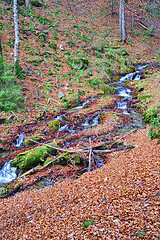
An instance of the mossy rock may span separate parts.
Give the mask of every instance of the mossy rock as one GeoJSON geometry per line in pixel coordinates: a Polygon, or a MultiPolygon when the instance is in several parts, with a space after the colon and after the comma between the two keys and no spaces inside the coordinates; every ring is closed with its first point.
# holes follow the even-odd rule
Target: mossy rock
{"type": "Polygon", "coordinates": [[[68,98],[66,99],[64,96],[62,100],[63,104],[62,107],[67,108],[73,107],[71,108],[76,107],[79,105],[79,100],[76,98],[77,99],[73,98],[75,99],[70,98],[72,99],[68,98]]]}
{"type": "Polygon", "coordinates": [[[113,94],[117,91],[116,90],[114,87],[110,87],[110,86],[102,82],[99,87],[99,89],[101,89],[104,93],[105,94],[113,94]]]}
{"type": "Polygon", "coordinates": [[[39,136],[31,136],[33,137],[29,137],[25,138],[24,143],[25,147],[29,147],[34,145],[38,143],[35,143],[38,142],[40,142],[43,138],[39,136]],[[37,141],[35,142],[33,141],[37,141]]]}
{"type": "MultiPolygon", "coordinates": [[[[60,165],[64,166],[67,165],[71,165],[76,166],[74,165],[84,164],[83,160],[81,159],[79,155],[77,155],[66,152],[64,155],[65,156],[63,156],[57,160],[52,163],[55,165],[60,165]]],[[[53,160],[52,158],[47,158],[47,159],[44,164],[45,165],[53,160]]]]}
{"type": "Polygon", "coordinates": [[[78,94],[81,96],[84,96],[85,95],[85,91],[83,90],[78,90],[78,94]]]}
{"type": "Polygon", "coordinates": [[[0,190],[0,198],[4,198],[9,196],[10,194],[9,195],[9,190],[7,188],[1,187],[0,190]]]}
{"type": "Polygon", "coordinates": [[[105,54],[106,58],[113,61],[115,60],[115,54],[113,53],[107,53],[109,54],[105,54]]]}
{"type": "Polygon", "coordinates": [[[40,54],[41,56],[50,57],[52,56],[52,53],[48,51],[44,51],[46,52],[40,54]]]}
{"type": "Polygon", "coordinates": [[[48,124],[49,129],[52,131],[58,131],[58,130],[61,126],[60,122],[57,118],[56,120],[54,120],[48,124]]]}
{"type": "Polygon", "coordinates": [[[111,69],[109,68],[107,69],[106,70],[106,74],[110,77],[113,73],[111,69]]]}
{"type": "MultiPolygon", "coordinates": [[[[39,164],[43,164],[45,160],[49,155],[50,154],[55,154],[56,152],[56,150],[52,148],[48,145],[43,145],[30,150],[26,151],[22,153],[19,153],[12,161],[11,159],[10,166],[13,167],[17,167],[18,169],[27,170],[32,168],[38,165],[39,164]]],[[[56,146],[56,143],[54,142],[53,141],[52,146],[56,146]]]]}
{"type": "Polygon", "coordinates": [[[44,5],[42,3],[37,0],[31,0],[32,7],[33,6],[38,7],[42,7],[44,5]]]}
{"type": "Polygon", "coordinates": [[[49,44],[49,47],[53,49],[55,52],[57,49],[57,44],[52,42],[52,43],[49,44]]]}
{"type": "Polygon", "coordinates": [[[77,57],[73,58],[69,58],[67,61],[68,65],[73,69],[78,70],[86,69],[88,65],[88,59],[80,58],[77,57]]]}
{"type": "Polygon", "coordinates": [[[129,51],[127,49],[123,48],[122,48],[117,51],[117,52],[119,56],[123,56],[124,57],[129,56],[129,51]]]}
{"type": "Polygon", "coordinates": [[[68,153],[66,153],[64,157],[63,155],[63,157],[59,159],[59,164],[62,165],[72,165],[70,164],[74,165],[82,163],[81,162],[81,157],[80,159],[79,155],[72,154],[68,153]]]}
{"type": "Polygon", "coordinates": [[[132,65],[131,67],[130,65],[130,72],[132,72],[132,73],[137,71],[137,68],[132,65]]]}
{"type": "Polygon", "coordinates": [[[67,64],[73,69],[78,70],[86,69],[88,65],[88,60],[86,56],[82,54],[76,53],[71,55],[69,52],[66,52],[64,55],[64,56],[67,60],[67,64]]]}
{"type": "Polygon", "coordinates": [[[48,32],[43,32],[39,33],[39,37],[38,35],[39,39],[43,42],[46,42],[46,35],[48,35],[48,32]]]}
{"type": "Polygon", "coordinates": [[[81,159],[79,155],[74,155],[73,158],[73,162],[74,160],[75,164],[80,164],[81,163],[81,159]]]}
{"type": "Polygon", "coordinates": [[[95,89],[99,89],[99,87],[102,82],[98,76],[94,76],[90,77],[87,81],[87,83],[91,88],[95,89]]]}
{"type": "Polygon", "coordinates": [[[104,95],[105,95],[104,92],[98,92],[97,95],[101,95],[99,96],[104,95]]]}

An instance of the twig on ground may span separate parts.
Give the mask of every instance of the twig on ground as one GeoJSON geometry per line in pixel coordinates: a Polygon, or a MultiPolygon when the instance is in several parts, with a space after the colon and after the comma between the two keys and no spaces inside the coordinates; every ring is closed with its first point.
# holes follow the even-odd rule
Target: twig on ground
{"type": "Polygon", "coordinates": [[[44,106],[49,109],[53,109],[49,107],[44,104],[38,103],[40,105],[44,106]]]}
{"type": "Polygon", "coordinates": [[[20,121],[16,114],[12,111],[11,113],[16,117],[18,121],[20,121]]]}
{"type": "Polygon", "coordinates": [[[50,100],[55,102],[60,105],[61,103],[58,101],[52,98],[53,99],[49,98],[47,102],[51,101],[50,100]]]}

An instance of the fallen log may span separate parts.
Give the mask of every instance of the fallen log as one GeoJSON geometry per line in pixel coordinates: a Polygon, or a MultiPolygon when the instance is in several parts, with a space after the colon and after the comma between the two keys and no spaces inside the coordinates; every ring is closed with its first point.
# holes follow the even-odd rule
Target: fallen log
{"type": "MultiPolygon", "coordinates": [[[[80,152],[85,153],[90,152],[90,148],[86,149],[66,149],[55,147],[47,143],[45,143],[45,145],[56,150],[64,152],[73,153],[77,152],[78,153],[82,153],[80,152]]],[[[102,150],[92,150],[93,152],[98,153],[110,153],[115,151],[119,151],[123,150],[130,149],[134,148],[135,146],[126,145],[126,146],[121,147],[121,148],[102,150]]],[[[40,143],[34,140],[27,138],[30,140],[38,144],[43,145],[44,145],[44,143],[40,143]]]]}

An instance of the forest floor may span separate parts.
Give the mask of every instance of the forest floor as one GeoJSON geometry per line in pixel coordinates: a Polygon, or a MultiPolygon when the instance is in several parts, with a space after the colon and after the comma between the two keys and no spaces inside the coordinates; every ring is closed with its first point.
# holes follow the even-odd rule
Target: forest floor
{"type": "MultiPolygon", "coordinates": [[[[106,1],[82,2],[71,5],[65,1],[51,3],[47,1],[46,8],[35,8],[28,10],[21,6],[19,10],[20,36],[21,41],[19,50],[20,62],[25,79],[16,79],[16,84],[22,89],[24,110],[11,110],[10,113],[1,112],[1,119],[9,119],[4,123],[0,125],[0,149],[11,151],[9,155],[0,159],[1,163],[14,159],[18,154],[47,143],[56,142],[58,150],[57,156],[49,156],[53,161],[65,151],[71,152],[88,162],[90,152],[96,160],[103,160],[104,165],[99,168],[92,161],[91,172],[86,172],[89,166],[75,165],[72,160],[67,166],[53,165],[45,168],[41,165],[33,169],[33,171],[12,181],[9,185],[2,185],[10,191],[10,197],[0,200],[0,239],[119,239],[160,239],[159,226],[160,222],[158,208],[160,192],[159,185],[159,177],[160,143],[158,139],[151,140],[148,135],[151,124],[143,122],[143,127],[135,129],[123,130],[127,124],[132,125],[132,117],[124,115],[122,110],[116,108],[119,97],[114,94],[105,94],[102,82],[114,87],[114,82],[123,75],[131,71],[140,64],[148,64],[142,75],[142,79],[137,81],[129,81],[125,83],[132,91],[133,98],[129,104],[143,115],[147,110],[160,108],[160,78],[158,62],[159,36],[158,30],[151,37],[143,28],[139,19],[135,15],[134,30],[134,37],[131,30],[130,13],[126,13],[127,32],[128,36],[127,42],[124,46],[119,40],[118,25],[118,6],[116,6],[113,16],[110,12],[110,4],[106,5],[106,1]],[[68,52],[72,55],[78,53],[80,57],[87,58],[89,63],[86,69],[75,70],[67,64],[66,56],[68,52]],[[40,144],[36,142],[35,146],[17,148],[14,144],[22,132],[27,138],[37,135],[42,138],[40,144]],[[69,126],[72,131],[65,129],[61,131],[56,131],[50,128],[50,123],[58,116],[62,116],[61,127],[69,126]],[[86,130],[83,125],[88,117],[92,126],[86,130]],[[87,101],[85,108],[75,108],[83,103],[87,101]],[[94,124],[94,119],[98,119],[98,125],[94,124]],[[63,97],[59,97],[62,93],[63,97]]],[[[13,61],[13,42],[14,30],[12,12],[12,7],[2,3],[2,10],[5,16],[1,21],[6,26],[3,30],[2,38],[3,54],[8,63],[13,61]]],[[[159,23],[155,20],[155,25],[159,23]]]]}

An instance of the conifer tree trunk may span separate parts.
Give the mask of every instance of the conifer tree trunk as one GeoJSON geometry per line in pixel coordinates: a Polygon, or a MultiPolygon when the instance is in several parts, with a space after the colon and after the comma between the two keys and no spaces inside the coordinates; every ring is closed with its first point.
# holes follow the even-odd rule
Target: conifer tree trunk
{"type": "Polygon", "coordinates": [[[120,38],[122,38],[123,44],[126,40],[126,36],[125,25],[125,7],[124,0],[120,0],[119,16],[119,20],[120,34],[120,38]]]}
{"type": "Polygon", "coordinates": [[[113,7],[114,9],[114,0],[112,0],[112,16],[114,12],[113,7]]]}
{"type": "Polygon", "coordinates": [[[155,9],[155,0],[153,2],[152,10],[151,21],[151,32],[152,32],[154,27],[153,26],[153,20],[155,9]]]}
{"type": "Polygon", "coordinates": [[[15,37],[14,52],[14,60],[15,64],[17,62],[19,58],[18,55],[19,39],[19,32],[18,17],[17,4],[17,0],[13,0],[13,4],[14,16],[15,32],[15,37]]]}

